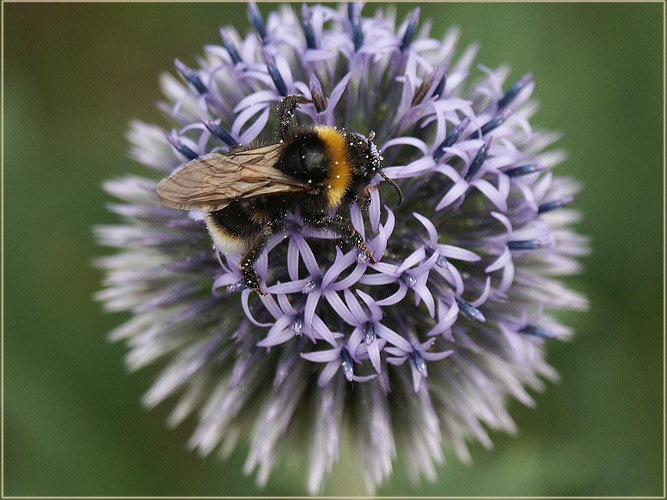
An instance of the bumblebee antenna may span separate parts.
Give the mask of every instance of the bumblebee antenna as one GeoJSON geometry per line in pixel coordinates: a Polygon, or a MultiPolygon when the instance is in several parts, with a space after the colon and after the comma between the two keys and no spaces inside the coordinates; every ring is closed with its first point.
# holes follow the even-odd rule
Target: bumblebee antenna
{"type": "Polygon", "coordinates": [[[402,193],[399,187],[392,179],[388,178],[384,172],[380,169],[378,169],[379,174],[381,175],[383,179],[389,183],[396,192],[398,196],[398,206],[402,203],[404,198],[402,193]]]}
{"type": "MultiPolygon", "coordinates": [[[[383,179],[389,183],[396,192],[398,196],[398,204],[400,205],[403,201],[404,197],[399,187],[392,179],[388,178],[381,168],[379,166],[379,159],[383,158],[377,153],[377,149],[375,149],[375,155],[378,159],[377,168],[376,167],[377,172],[381,175],[383,179]]],[[[376,135],[374,131],[371,131],[368,136],[366,140],[370,150],[371,147],[376,148],[372,141],[376,135]]]]}

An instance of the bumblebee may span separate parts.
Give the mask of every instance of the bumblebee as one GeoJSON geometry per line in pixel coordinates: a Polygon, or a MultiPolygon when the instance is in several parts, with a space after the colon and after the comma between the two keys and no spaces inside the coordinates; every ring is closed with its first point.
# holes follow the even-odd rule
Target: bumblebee
{"type": "Polygon", "coordinates": [[[204,211],[207,230],[219,251],[243,254],[240,264],[243,281],[248,288],[264,295],[254,265],[271,236],[280,230],[288,211],[299,213],[304,222],[314,228],[330,230],[364,252],[372,264],[376,262],[369,248],[348,217],[338,213],[330,215],[340,207],[356,201],[364,208],[370,203],[369,184],[377,173],[397,190],[400,204],[402,195],[398,186],[384,175],[381,166],[381,157],[373,141],[374,133],[365,138],[359,134],[327,126],[298,127],[291,124],[297,105],[311,101],[302,96],[288,95],[281,100],[277,107],[279,142],[253,148],[232,150],[229,154],[209,153],[191,161],[157,184],[157,192],[164,206],[178,209],[204,211]]]}

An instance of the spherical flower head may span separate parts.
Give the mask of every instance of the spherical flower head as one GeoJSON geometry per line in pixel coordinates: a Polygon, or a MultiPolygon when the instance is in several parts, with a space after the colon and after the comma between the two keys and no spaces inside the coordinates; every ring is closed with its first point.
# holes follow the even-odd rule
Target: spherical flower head
{"type": "Polygon", "coordinates": [[[232,27],[222,28],[220,44],[207,46],[195,69],[176,60],[176,73],[162,76],[165,101],[159,105],[175,125],[169,129],[137,122],[130,127],[131,156],[153,170],[149,176],[129,176],[106,183],[106,190],[121,201],[108,206],[124,220],[120,225],[97,227],[99,241],[119,251],[99,260],[108,275],[99,297],[111,311],[130,311],[131,317],[110,335],[129,344],[127,363],[133,370],[158,362],[165,368],[143,399],[148,408],[167,400],[176,401],[169,420],[175,426],[192,414],[198,422],[188,445],[202,454],[228,455],[242,439],[251,444],[244,472],[254,472],[263,484],[283,451],[308,455],[308,491],[318,493],[338,457],[344,424],[350,427],[367,490],[371,492],[390,475],[398,451],[412,478],[434,478],[446,447],[468,462],[467,441],[492,446],[487,430],[516,431],[506,408],[509,398],[533,405],[528,389],[539,389],[557,374],[544,360],[544,343],[572,335],[551,313],[567,309],[585,309],[587,300],[558,280],[579,270],[578,258],[587,252],[587,240],[570,229],[579,213],[567,207],[580,186],[551,172],[565,155],[549,148],[558,135],[533,128],[530,120],[538,105],[531,99],[534,83],[530,74],[508,81],[509,68],[472,67],[478,46],[457,49],[457,30],[449,30],[442,39],[429,36],[430,22],[420,22],[418,8],[398,22],[392,9],[378,7],[372,17],[362,15],[360,5],[283,7],[267,14],[251,3],[247,14],[254,29],[243,37],[232,27]],[[156,192],[157,183],[188,162],[211,152],[223,153],[278,142],[276,108],[286,95],[304,95],[292,118],[293,126],[329,126],[371,138],[385,175],[399,184],[405,201],[377,174],[365,191],[370,202],[343,204],[336,215],[351,222],[370,252],[364,252],[348,238],[305,222],[298,210],[289,210],[253,264],[265,296],[247,287],[240,270],[241,255],[215,246],[205,224],[205,212],[164,207],[156,192]]]}

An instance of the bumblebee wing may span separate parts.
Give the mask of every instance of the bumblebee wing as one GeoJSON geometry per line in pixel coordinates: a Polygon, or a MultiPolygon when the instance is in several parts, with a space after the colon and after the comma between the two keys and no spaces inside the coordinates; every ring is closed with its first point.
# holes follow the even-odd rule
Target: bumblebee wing
{"type": "Polygon", "coordinates": [[[186,210],[196,209],[206,211],[220,210],[233,201],[271,195],[299,192],[304,193],[316,194],[318,190],[274,168],[281,154],[281,143],[248,150],[235,152],[227,155],[211,153],[191,161],[158,184],[157,192],[165,206],[186,210]]]}

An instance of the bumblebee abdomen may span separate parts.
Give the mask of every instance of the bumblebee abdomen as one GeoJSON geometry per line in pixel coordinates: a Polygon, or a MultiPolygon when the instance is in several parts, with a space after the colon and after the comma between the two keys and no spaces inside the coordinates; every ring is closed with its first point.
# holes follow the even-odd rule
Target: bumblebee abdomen
{"type": "Polygon", "coordinates": [[[256,208],[254,203],[234,202],[220,210],[206,213],[205,218],[207,229],[218,249],[224,253],[244,253],[264,226],[264,215],[256,208]]]}

